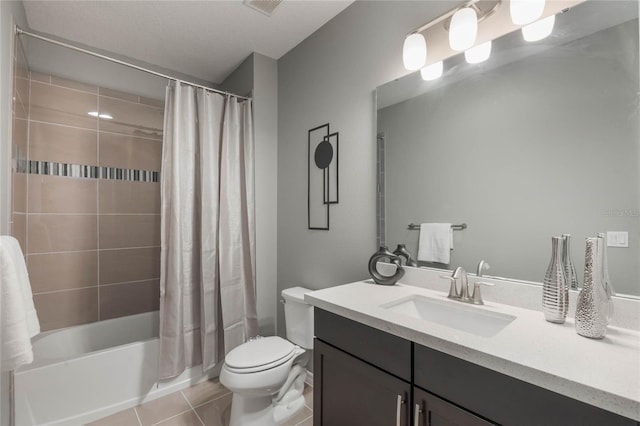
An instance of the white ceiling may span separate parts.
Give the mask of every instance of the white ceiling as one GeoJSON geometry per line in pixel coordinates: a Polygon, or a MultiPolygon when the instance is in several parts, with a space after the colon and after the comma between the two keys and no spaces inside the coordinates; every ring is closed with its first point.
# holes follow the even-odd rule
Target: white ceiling
{"type": "Polygon", "coordinates": [[[244,5],[241,0],[175,1],[144,1],[40,1],[24,0],[24,6],[29,27],[36,31],[122,55],[219,84],[249,55],[254,52],[278,59],[351,4],[354,0],[284,0],[270,17],[244,5]]]}

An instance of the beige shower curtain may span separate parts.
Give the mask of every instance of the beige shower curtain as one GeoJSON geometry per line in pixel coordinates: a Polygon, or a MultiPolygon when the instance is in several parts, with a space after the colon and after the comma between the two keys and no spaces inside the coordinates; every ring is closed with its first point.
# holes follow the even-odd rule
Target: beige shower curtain
{"type": "Polygon", "coordinates": [[[160,336],[159,375],[162,380],[179,376],[186,368],[202,363],[204,371],[221,361],[226,353],[257,333],[255,286],[254,156],[251,101],[215,93],[184,84],[172,83],[167,87],[165,113],[161,187],[162,199],[161,221],[160,336]]]}

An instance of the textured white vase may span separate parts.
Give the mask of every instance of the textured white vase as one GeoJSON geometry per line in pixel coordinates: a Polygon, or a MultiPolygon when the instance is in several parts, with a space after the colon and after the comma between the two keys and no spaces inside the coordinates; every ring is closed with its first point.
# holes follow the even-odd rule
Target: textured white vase
{"type": "Polygon", "coordinates": [[[609,301],[604,286],[603,259],[603,238],[586,238],[584,285],[578,296],[575,318],[575,323],[576,331],[579,335],[590,338],[599,339],[605,337],[608,321],[609,301]]]}

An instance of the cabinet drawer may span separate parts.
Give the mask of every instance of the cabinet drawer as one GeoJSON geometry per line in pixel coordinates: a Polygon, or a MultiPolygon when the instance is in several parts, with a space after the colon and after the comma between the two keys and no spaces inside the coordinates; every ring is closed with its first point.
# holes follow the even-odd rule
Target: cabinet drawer
{"type": "Polygon", "coordinates": [[[376,329],[317,308],[315,308],[314,318],[315,336],[319,339],[355,356],[404,380],[411,382],[411,342],[376,329]]]}
{"type": "Polygon", "coordinates": [[[638,426],[635,421],[497,372],[423,346],[415,344],[415,368],[414,373],[415,385],[493,421],[503,425],[534,426],[566,426],[570,425],[589,426],[615,426],[619,425],[638,426]]]}

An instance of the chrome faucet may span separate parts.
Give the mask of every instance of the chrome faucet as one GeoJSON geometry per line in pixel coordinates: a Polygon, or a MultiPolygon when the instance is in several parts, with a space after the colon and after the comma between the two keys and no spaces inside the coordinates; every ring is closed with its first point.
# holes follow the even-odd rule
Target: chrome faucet
{"type": "Polygon", "coordinates": [[[458,266],[450,276],[441,276],[441,278],[450,280],[450,289],[447,297],[451,299],[466,303],[469,303],[479,305],[483,305],[484,303],[482,298],[480,285],[493,286],[493,283],[482,282],[478,281],[474,282],[474,286],[471,294],[469,294],[468,281],[468,277],[466,272],[463,267],[458,266]],[[457,284],[459,278],[460,280],[460,290],[458,290],[457,284]]]}
{"type": "Polygon", "coordinates": [[[483,276],[483,272],[490,269],[490,265],[484,260],[481,260],[478,265],[477,268],[476,276],[478,277],[482,277],[483,276]]]}
{"type": "Polygon", "coordinates": [[[459,278],[461,283],[460,292],[457,293],[458,299],[465,301],[469,299],[468,282],[468,277],[465,269],[460,266],[453,271],[452,277],[455,283],[459,278]]]}

